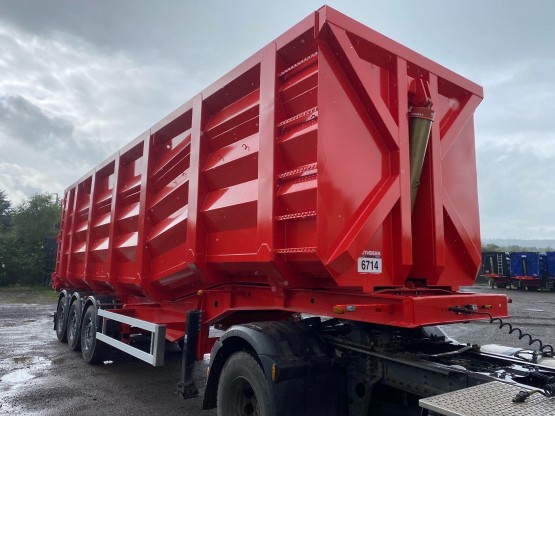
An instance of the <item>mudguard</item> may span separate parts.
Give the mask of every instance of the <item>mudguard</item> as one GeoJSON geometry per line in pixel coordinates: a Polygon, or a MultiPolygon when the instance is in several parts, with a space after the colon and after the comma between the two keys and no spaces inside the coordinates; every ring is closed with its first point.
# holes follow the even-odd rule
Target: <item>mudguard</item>
{"type": "Polygon", "coordinates": [[[319,318],[310,318],[299,322],[264,322],[233,326],[220,337],[212,349],[209,375],[203,405],[204,409],[215,408],[219,378],[226,360],[235,352],[243,350],[251,353],[258,361],[269,385],[275,414],[337,414],[344,401],[344,384],[338,371],[332,367],[333,353],[323,340],[319,333],[321,323],[319,318]]]}

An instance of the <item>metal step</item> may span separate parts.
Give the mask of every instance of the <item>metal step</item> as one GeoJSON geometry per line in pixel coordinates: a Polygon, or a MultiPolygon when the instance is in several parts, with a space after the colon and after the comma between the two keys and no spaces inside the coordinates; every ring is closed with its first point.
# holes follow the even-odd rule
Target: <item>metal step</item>
{"type": "Polygon", "coordinates": [[[519,391],[524,390],[530,391],[529,387],[495,381],[431,397],[420,399],[419,404],[422,408],[434,413],[442,415],[457,416],[555,416],[555,398],[547,398],[540,394],[533,394],[521,403],[516,403],[512,400],[519,391]]]}

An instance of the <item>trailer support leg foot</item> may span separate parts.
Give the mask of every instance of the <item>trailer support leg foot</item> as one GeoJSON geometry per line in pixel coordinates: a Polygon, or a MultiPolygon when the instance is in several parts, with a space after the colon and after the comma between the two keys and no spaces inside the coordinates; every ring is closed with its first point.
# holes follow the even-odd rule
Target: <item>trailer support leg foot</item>
{"type": "Polygon", "coordinates": [[[187,385],[181,382],[177,384],[176,394],[180,396],[184,399],[188,399],[197,397],[199,393],[198,389],[194,383],[187,385]]]}
{"type": "Polygon", "coordinates": [[[202,311],[198,310],[187,311],[184,348],[183,352],[181,380],[177,385],[176,393],[185,399],[198,396],[198,389],[194,382],[194,370],[199,339],[202,321],[202,311]]]}

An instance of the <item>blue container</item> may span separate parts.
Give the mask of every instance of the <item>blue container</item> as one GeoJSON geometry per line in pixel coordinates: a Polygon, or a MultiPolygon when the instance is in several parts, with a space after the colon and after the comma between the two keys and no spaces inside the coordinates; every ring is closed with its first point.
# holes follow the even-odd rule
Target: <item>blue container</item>
{"type": "Polygon", "coordinates": [[[555,277],[555,252],[548,252],[545,254],[546,262],[546,273],[547,277],[555,277]]]}
{"type": "Polygon", "coordinates": [[[536,252],[514,252],[510,254],[511,277],[523,276],[534,277],[541,277],[540,260],[540,254],[536,252]]]}

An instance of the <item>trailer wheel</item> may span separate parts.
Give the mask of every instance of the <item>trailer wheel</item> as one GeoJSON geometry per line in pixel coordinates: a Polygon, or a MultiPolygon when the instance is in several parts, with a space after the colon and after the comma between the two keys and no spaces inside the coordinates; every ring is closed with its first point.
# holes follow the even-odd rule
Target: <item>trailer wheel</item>
{"type": "Polygon", "coordinates": [[[79,300],[74,300],[69,309],[67,321],[67,337],[68,345],[71,350],[79,350],[81,347],[81,308],[79,300]]]}
{"type": "Polygon", "coordinates": [[[266,416],[272,414],[272,406],[269,388],[262,369],[257,361],[248,352],[242,351],[233,354],[224,364],[218,386],[217,397],[217,405],[218,415],[229,416],[266,416]]]}
{"type": "Polygon", "coordinates": [[[59,298],[57,307],[56,316],[56,328],[55,328],[57,337],[60,342],[65,342],[67,341],[68,303],[68,298],[65,294],[59,298]]]}
{"type": "Polygon", "coordinates": [[[83,358],[87,363],[94,364],[98,364],[107,358],[108,352],[108,344],[98,341],[96,336],[98,329],[96,310],[95,305],[89,305],[83,318],[81,329],[81,349],[83,358]]]}

